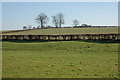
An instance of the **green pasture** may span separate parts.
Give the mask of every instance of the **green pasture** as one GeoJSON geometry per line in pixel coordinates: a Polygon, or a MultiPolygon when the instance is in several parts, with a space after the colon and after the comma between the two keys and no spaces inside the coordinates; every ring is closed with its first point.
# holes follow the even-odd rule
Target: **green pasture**
{"type": "Polygon", "coordinates": [[[0,31],[0,33],[5,32],[17,31],[15,30],[6,30],[4,31],[0,31]]]}
{"type": "Polygon", "coordinates": [[[9,33],[5,33],[3,34],[16,35],[22,35],[27,34],[25,35],[29,34],[30,36],[30,34],[35,35],[41,35],[39,34],[43,35],[41,34],[48,35],[46,34],[56,35],[54,34],[58,35],[57,34],[61,35],[66,34],[102,34],[100,33],[105,34],[119,33],[118,32],[118,27],[108,27],[104,28],[106,27],[98,28],[94,27],[96,28],[54,28],[42,29],[38,29],[25,31],[17,32],[9,33]]]}
{"type": "MultiPolygon", "coordinates": [[[[118,44],[116,43],[96,43],[80,41],[60,41],[40,42],[9,42],[5,41],[3,42],[2,43],[2,57],[3,61],[2,68],[2,74],[3,78],[118,78],[118,44]]],[[[35,31],[37,32],[34,31],[35,35],[36,34],[39,32],[35,31]]],[[[47,33],[48,34],[50,29],[49,28],[47,33]]],[[[40,32],[38,33],[42,33],[41,30],[38,31],[40,32]]],[[[77,30],[77,28],[75,32],[72,33],[76,33],[77,30]]],[[[56,31],[55,29],[53,32],[56,31]]],[[[46,31],[48,30],[43,30],[46,31]]],[[[65,33],[60,33],[63,34],[65,33]]]]}

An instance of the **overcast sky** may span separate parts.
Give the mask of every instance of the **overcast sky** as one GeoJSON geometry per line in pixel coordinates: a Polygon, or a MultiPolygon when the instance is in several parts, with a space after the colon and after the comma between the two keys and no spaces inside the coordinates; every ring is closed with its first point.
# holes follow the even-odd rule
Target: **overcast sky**
{"type": "Polygon", "coordinates": [[[2,5],[2,26],[3,30],[16,29],[23,29],[21,28],[25,25],[27,26],[29,25],[36,26],[40,25],[35,22],[35,19],[39,13],[44,13],[48,15],[49,19],[48,25],[52,25],[53,26],[52,22],[52,18],[51,16],[55,15],[60,12],[64,14],[65,16],[65,24],[62,26],[65,26],[72,25],[72,21],[75,19],[79,20],[80,24],[84,24],[84,23],[92,25],[97,25],[95,26],[102,25],[106,25],[104,26],[111,25],[118,25],[118,3],[116,2],[3,2],[2,5]]]}

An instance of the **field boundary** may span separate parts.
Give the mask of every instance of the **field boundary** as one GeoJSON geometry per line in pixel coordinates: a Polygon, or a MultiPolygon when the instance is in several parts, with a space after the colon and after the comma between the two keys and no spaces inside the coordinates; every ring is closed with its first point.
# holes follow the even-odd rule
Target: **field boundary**
{"type": "Polygon", "coordinates": [[[0,35],[0,39],[3,40],[120,40],[120,34],[68,34],[64,35],[0,35]]]}
{"type": "Polygon", "coordinates": [[[69,28],[108,28],[115,27],[119,28],[119,26],[90,26],[92,27],[86,26],[79,26],[75,27],[65,27],[59,28],[53,27],[49,28],[45,27],[47,28],[41,28],[29,29],[21,30],[9,31],[5,32],[1,32],[2,34],[7,33],[9,33],[20,32],[33,30],[44,29],[56,29],[69,28]]]}

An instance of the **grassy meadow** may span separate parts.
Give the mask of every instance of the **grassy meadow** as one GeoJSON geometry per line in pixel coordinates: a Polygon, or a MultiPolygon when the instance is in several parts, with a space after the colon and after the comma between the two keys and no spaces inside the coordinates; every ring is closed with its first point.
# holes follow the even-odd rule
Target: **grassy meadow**
{"type": "Polygon", "coordinates": [[[118,44],[116,43],[96,43],[80,41],[60,41],[40,42],[9,42],[6,41],[2,42],[2,51],[3,49],[2,56],[3,60],[2,69],[3,70],[2,73],[3,78],[118,78],[118,44]]]}

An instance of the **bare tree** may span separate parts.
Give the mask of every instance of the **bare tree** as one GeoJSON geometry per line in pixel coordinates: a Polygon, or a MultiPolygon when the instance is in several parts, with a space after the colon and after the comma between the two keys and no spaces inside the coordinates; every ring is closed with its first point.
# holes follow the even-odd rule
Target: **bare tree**
{"type": "Polygon", "coordinates": [[[41,28],[44,28],[44,24],[48,24],[47,23],[49,19],[45,13],[40,13],[35,20],[41,25],[41,28]]]}
{"type": "Polygon", "coordinates": [[[64,14],[63,13],[59,13],[57,14],[58,20],[59,28],[61,28],[61,25],[64,24],[65,20],[64,22],[64,14]]]}
{"type": "Polygon", "coordinates": [[[23,26],[23,30],[26,30],[27,28],[27,26],[23,26]]]}
{"type": "Polygon", "coordinates": [[[76,19],[74,20],[73,21],[73,25],[75,26],[79,25],[79,21],[76,19]]]}
{"type": "Polygon", "coordinates": [[[32,28],[35,29],[35,27],[32,28]]]}
{"type": "Polygon", "coordinates": [[[32,29],[32,26],[30,25],[28,25],[28,29],[32,29]]]}
{"type": "Polygon", "coordinates": [[[41,28],[39,27],[41,26],[37,26],[37,29],[41,28]]]}
{"type": "Polygon", "coordinates": [[[52,21],[56,28],[58,28],[58,20],[57,16],[52,16],[53,20],[52,21]]]}
{"type": "Polygon", "coordinates": [[[58,27],[61,28],[61,25],[64,24],[64,14],[63,13],[59,13],[55,16],[52,16],[53,20],[52,21],[53,23],[56,27],[57,29],[58,27]]]}

